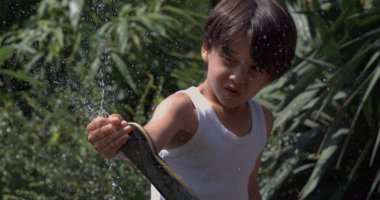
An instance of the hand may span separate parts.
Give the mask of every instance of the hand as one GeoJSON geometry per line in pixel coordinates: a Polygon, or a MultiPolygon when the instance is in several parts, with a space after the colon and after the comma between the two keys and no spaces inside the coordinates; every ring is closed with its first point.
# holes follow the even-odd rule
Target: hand
{"type": "Polygon", "coordinates": [[[117,154],[121,146],[127,142],[129,134],[132,130],[132,127],[128,125],[126,121],[122,120],[120,115],[116,114],[112,114],[107,118],[101,117],[97,117],[90,122],[87,127],[88,135],[88,140],[93,146],[96,150],[107,158],[110,159],[114,158],[117,154]]]}

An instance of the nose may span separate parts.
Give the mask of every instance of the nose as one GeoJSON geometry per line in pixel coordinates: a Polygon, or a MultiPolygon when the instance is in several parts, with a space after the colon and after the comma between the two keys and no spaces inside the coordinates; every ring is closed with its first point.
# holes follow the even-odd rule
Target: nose
{"type": "Polygon", "coordinates": [[[236,66],[231,70],[230,79],[234,81],[235,83],[239,84],[243,84],[247,81],[249,76],[249,71],[246,69],[247,68],[241,65],[237,65],[239,66],[236,66]]]}

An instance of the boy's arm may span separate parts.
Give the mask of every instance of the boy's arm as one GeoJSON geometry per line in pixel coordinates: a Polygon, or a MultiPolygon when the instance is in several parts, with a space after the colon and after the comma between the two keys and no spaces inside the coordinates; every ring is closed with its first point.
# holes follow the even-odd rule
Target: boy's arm
{"type": "Polygon", "coordinates": [[[255,168],[253,172],[251,174],[249,178],[248,190],[249,200],[261,200],[261,195],[259,189],[260,189],[258,183],[256,179],[258,172],[259,167],[261,162],[261,157],[262,153],[261,152],[256,162],[255,168]]]}
{"type": "MultiPolygon", "coordinates": [[[[155,111],[151,120],[144,126],[153,141],[155,148],[158,152],[167,145],[178,132],[183,130],[189,133],[194,133],[197,126],[197,115],[190,98],[186,94],[180,93],[176,93],[167,98],[160,103],[155,111]]],[[[121,116],[117,114],[113,114],[107,118],[102,117],[98,117],[92,120],[87,127],[88,135],[88,141],[93,145],[96,150],[109,159],[113,159],[119,151],[120,147],[126,143],[128,139],[128,134],[132,131],[132,127],[128,125],[128,122],[121,120],[121,116]]]]}
{"type": "MultiPolygon", "coordinates": [[[[257,158],[256,162],[255,167],[249,178],[248,191],[249,196],[249,200],[261,200],[261,195],[259,189],[260,189],[256,178],[257,178],[258,173],[261,162],[262,152],[261,152],[257,158]]],[[[271,111],[264,107],[261,108],[263,108],[267,129],[267,136],[268,140],[273,127],[274,118],[273,115],[271,111]]]]}
{"type": "Polygon", "coordinates": [[[186,94],[180,93],[175,93],[167,98],[159,104],[154,113],[151,119],[144,127],[149,134],[154,144],[157,151],[158,152],[170,143],[172,139],[178,132],[183,131],[190,133],[194,133],[196,129],[198,121],[197,120],[197,115],[190,98],[186,94]]]}

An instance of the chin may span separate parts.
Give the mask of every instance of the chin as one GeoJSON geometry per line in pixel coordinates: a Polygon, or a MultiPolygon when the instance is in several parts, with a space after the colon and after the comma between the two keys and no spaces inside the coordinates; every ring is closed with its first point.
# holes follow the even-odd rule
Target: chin
{"type": "Polygon", "coordinates": [[[219,101],[223,107],[227,107],[231,108],[236,107],[240,105],[246,103],[244,102],[243,102],[235,98],[226,96],[222,96],[219,100],[219,101]]]}

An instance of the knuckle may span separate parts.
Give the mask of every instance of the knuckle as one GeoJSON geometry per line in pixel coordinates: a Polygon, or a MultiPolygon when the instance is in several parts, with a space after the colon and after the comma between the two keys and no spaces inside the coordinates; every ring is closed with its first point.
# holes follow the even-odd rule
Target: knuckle
{"type": "Polygon", "coordinates": [[[97,151],[101,151],[101,145],[98,143],[93,145],[94,147],[97,151]]]}
{"type": "Polygon", "coordinates": [[[90,132],[91,128],[90,124],[91,125],[91,123],[87,125],[86,130],[87,128],[87,132],[90,132]]]}
{"type": "Polygon", "coordinates": [[[107,134],[108,131],[109,133],[110,127],[109,123],[108,125],[106,125],[100,128],[100,132],[104,135],[102,136],[106,136],[103,134],[107,134]]]}
{"type": "Polygon", "coordinates": [[[109,125],[109,130],[112,132],[117,132],[117,128],[115,126],[111,125],[109,125]]]}
{"type": "Polygon", "coordinates": [[[120,118],[122,116],[119,114],[112,114],[111,113],[110,118],[113,117],[120,118]]]}
{"type": "Polygon", "coordinates": [[[93,141],[93,136],[92,135],[88,135],[87,139],[91,144],[93,141]]]}

